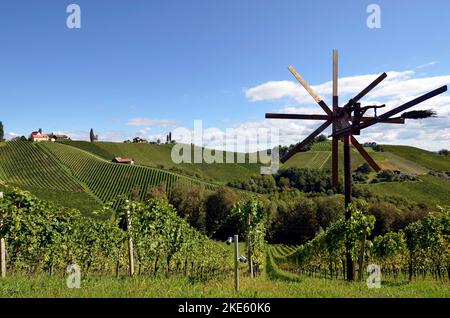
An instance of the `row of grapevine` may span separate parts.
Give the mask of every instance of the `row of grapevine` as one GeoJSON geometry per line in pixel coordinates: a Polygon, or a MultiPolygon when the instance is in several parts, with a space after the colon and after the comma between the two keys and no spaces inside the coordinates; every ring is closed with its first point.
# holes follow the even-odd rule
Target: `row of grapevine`
{"type": "Polygon", "coordinates": [[[424,277],[431,276],[437,279],[450,279],[450,211],[444,211],[438,216],[430,215],[422,220],[412,223],[400,232],[390,232],[382,236],[377,236],[371,241],[366,239],[363,252],[361,248],[365,233],[369,236],[375,220],[372,216],[365,216],[356,209],[350,221],[341,220],[333,224],[325,231],[309,242],[295,249],[290,246],[276,245],[269,247],[270,260],[275,263],[271,266],[279,270],[295,274],[326,278],[332,278],[345,277],[346,269],[345,255],[346,248],[350,248],[354,261],[358,260],[363,255],[363,264],[373,263],[380,266],[384,275],[396,278],[400,277],[412,279],[418,277],[424,277]]]}
{"type": "Polygon", "coordinates": [[[63,274],[69,264],[75,264],[81,267],[83,275],[92,274],[116,275],[120,272],[126,273],[128,268],[127,255],[127,242],[130,237],[134,239],[136,250],[137,274],[176,274],[205,279],[225,274],[231,267],[230,251],[224,244],[212,241],[194,229],[184,220],[178,217],[173,207],[164,200],[160,199],[149,200],[145,204],[127,200],[117,209],[113,209],[107,204],[97,211],[98,219],[81,216],[77,210],[65,208],[46,201],[42,201],[22,190],[10,189],[0,200],[0,237],[5,238],[7,247],[7,262],[9,275],[24,273],[30,274],[46,272],[52,274],[63,274]],[[124,218],[128,211],[130,215],[132,227],[128,228],[124,218]]]}
{"type": "Polygon", "coordinates": [[[0,175],[0,179],[6,183],[21,186],[28,186],[51,190],[78,192],[82,192],[83,188],[75,181],[69,177],[65,171],[61,168],[54,158],[48,156],[44,153],[31,142],[17,141],[10,141],[0,144],[0,154],[1,160],[0,175]]]}
{"type": "MultiPolygon", "coordinates": [[[[118,164],[99,159],[98,157],[73,147],[58,143],[43,143],[38,145],[51,152],[63,165],[67,166],[75,177],[82,182],[87,185],[94,195],[104,202],[112,200],[121,195],[130,193],[135,191],[140,200],[144,199],[147,192],[151,187],[164,183],[166,187],[166,192],[169,194],[174,184],[179,182],[189,184],[195,181],[176,174],[157,169],[142,166],[118,164]]],[[[206,184],[207,189],[213,189],[214,185],[206,184]]]]}
{"type": "Polygon", "coordinates": [[[330,157],[331,156],[331,152],[327,151],[317,151],[315,156],[312,161],[308,164],[308,167],[312,169],[321,169],[324,164],[330,157]]]}

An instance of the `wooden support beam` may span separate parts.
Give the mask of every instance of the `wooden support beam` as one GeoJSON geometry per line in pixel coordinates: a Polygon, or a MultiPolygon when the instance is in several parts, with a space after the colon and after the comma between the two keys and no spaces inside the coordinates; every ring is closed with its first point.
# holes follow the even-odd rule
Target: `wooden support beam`
{"type": "Polygon", "coordinates": [[[302,148],[308,144],[318,135],[322,132],[331,124],[331,120],[328,120],[320,126],[300,143],[295,146],[286,156],[281,159],[281,162],[284,163],[296,153],[302,150],[302,148]]]}
{"type": "Polygon", "coordinates": [[[351,136],[351,142],[362,156],[372,168],[373,169],[377,172],[378,172],[382,169],[380,167],[366,151],[362,145],[358,142],[354,136],[351,136]]]}
{"type": "Polygon", "coordinates": [[[332,111],[330,109],[323,100],[308,84],[292,66],[287,67],[289,70],[294,76],[313,98],[322,108],[327,114],[327,115],[331,116],[332,115],[332,111]]]}
{"type": "Polygon", "coordinates": [[[326,115],[322,115],[310,114],[312,115],[304,114],[288,114],[270,113],[266,113],[264,118],[271,119],[292,119],[313,120],[326,120],[331,119],[331,117],[326,115]]]}
{"type": "MultiPolygon", "coordinates": [[[[397,117],[393,118],[388,118],[384,120],[378,121],[381,123],[398,124],[403,124],[405,123],[405,119],[400,117],[397,117]]],[[[372,120],[373,120],[377,117],[364,117],[364,115],[361,119],[361,121],[366,122],[372,120]]],[[[352,118],[353,120],[353,117],[352,118]]]]}
{"type": "MultiPolygon", "coordinates": [[[[351,217],[351,211],[349,207],[352,201],[352,187],[351,160],[350,139],[350,135],[347,135],[343,137],[344,139],[344,181],[345,203],[345,220],[349,220],[351,217]]],[[[346,268],[347,276],[346,274],[347,281],[354,281],[354,265],[350,248],[346,245],[346,268]]]]}
{"type": "MultiPolygon", "coordinates": [[[[332,141],[332,176],[331,180],[333,189],[337,189],[339,185],[339,166],[338,151],[339,139],[333,136],[332,141]]],[[[336,48],[333,51],[333,86],[332,93],[333,97],[332,102],[333,114],[337,113],[339,108],[338,103],[338,52],[336,48]]],[[[335,125],[335,121],[333,121],[332,131],[334,133],[336,129],[335,125]]]]}
{"type": "Polygon", "coordinates": [[[347,108],[352,106],[365,96],[365,95],[373,89],[382,81],[387,77],[387,74],[384,72],[379,76],[371,83],[358,94],[347,103],[344,107],[346,107],[347,108]]]}
{"type": "MultiPolygon", "coordinates": [[[[326,120],[331,119],[331,117],[326,115],[310,114],[293,114],[271,113],[266,113],[264,118],[271,119],[288,119],[311,120],[326,120]]],[[[389,118],[379,122],[386,123],[399,124],[403,124],[405,123],[405,119],[400,117],[395,117],[397,118],[389,118]]],[[[360,121],[366,122],[375,119],[375,117],[371,117],[363,116],[360,121]]],[[[352,119],[353,121],[353,116],[352,119]]]]}

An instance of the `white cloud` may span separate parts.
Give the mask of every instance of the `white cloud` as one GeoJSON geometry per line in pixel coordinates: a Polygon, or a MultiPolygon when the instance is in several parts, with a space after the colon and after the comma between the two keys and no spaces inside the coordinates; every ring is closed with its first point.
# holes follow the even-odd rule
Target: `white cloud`
{"type": "MultiPolygon", "coordinates": [[[[363,131],[360,137],[361,141],[368,140],[374,140],[380,143],[401,144],[407,144],[431,150],[437,150],[443,148],[450,148],[450,96],[446,93],[435,97],[411,109],[434,109],[439,117],[421,120],[407,120],[406,125],[380,124],[363,131]]],[[[362,105],[386,104],[386,107],[377,112],[380,114],[439,87],[450,83],[450,75],[446,75],[422,77],[416,74],[415,70],[393,71],[387,72],[388,77],[366,96],[362,105]]],[[[280,106],[278,112],[324,114],[322,110],[298,83],[291,81],[269,81],[244,91],[247,98],[251,102],[267,100],[279,100],[284,104],[289,99],[289,106],[280,106]]],[[[265,127],[267,121],[280,128],[280,142],[294,143],[303,139],[322,122],[315,121],[275,120],[271,119],[259,123],[265,127]]],[[[339,92],[341,105],[354,96],[376,78],[380,74],[369,74],[339,78],[339,92]]],[[[311,86],[331,106],[332,81],[311,86]]],[[[434,61],[415,68],[422,68],[436,64],[434,61]]],[[[249,123],[242,123],[243,128],[249,123]]]]}
{"type": "Polygon", "coordinates": [[[8,132],[7,134],[7,138],[5,139],[11,139],[15,137],[20,137],[21,135],[17,133],[13,132],[8,132]]]}
{"type": "Polygon", "coordinates": [[[127,125],[130,126],[148,126],[167,127],[173,127],[176,125],[176,121],[168,119],[156,119],[150,118],[136,117],[138,118],[133,118],[128,120],[127,125]]]}
{"type": "Polygon", "coordinates": [[[434,65],[438,63],[436,61],[432,61],[432,62],[427,63],[417,66],[416,65],[416,69],[421,69],[429,67],[434,65]]]}

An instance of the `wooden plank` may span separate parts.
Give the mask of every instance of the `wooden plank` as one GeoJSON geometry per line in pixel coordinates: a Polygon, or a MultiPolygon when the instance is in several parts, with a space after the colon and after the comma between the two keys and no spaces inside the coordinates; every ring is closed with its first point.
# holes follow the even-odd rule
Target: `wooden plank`
{"type": "Polygon", "coordinates": [[[271,119],[293,119],[314,120],[326,120],[331,119],[330,116],[324,115],[320,115],[310,114],[312,115],[306,114],[290,114],[270,113],[266,113],[264,118],[271,119]]]}
{"type": "Polygon", "coordinates": [[[347,108],[352,106],[365,96],[365,95],[373,89],[382,81],[387,77],[387,74],[384,72],[379,76],[371,83],[358,94],[347,103],[344,107],[348,107],[347,108]]]}
{"type": "Polygon", "coordinates": [[[373,169],[377,172],[378,172],[382,169],[380,167],[373,159],[365,150],[363,146],[358,142],[354,136],[351,136],[351,142],[362,156],[372,168],[373,169]]]}
{"type": "MultiPolygon", "coordinates": [[[[352,201],[352,185],[351,162],[350,139],[350,135],[345,135],[344,138],[344,183],[345,205],[345,220],[349,220],[351,217],[351,210],[349,207],[352,201]]],[[[352,257],[352,253],[350,249],[346,246],[346,277],[347,281],[354,281],[354,265],[352,257]]]]}
{"type": "Polygon", "coordinates": [[[328,115],[332,115],[332,112],[323,100],[308,84],[292,66],[289,66],[288,69],[313,98],[322,108],[328,115]]]}
{"type": "MultiPolygon", "coordinates": [[[[336,96],[337,98],[338,94],[338,53],[337,49],[334,49],[333,52],[333,87],[332,91],[333,97],[336,96]]],[[[333,112],[337,106],[333,102],[333,112]]]]}
{"type": "Polygon", "coordinates": [[[338,144],[339,140],[337,138],[333,137],[332,142],[332,186],[333,188],[337,189],[339,185],[339,180],[338,175],[339,177],[338,154],[338,144]]]}
{"type": "MultiPolygon", "coordinates": [[[[400,117],[396,117],[394,118],[390,118],[383,120],[380,121],[380,123],[400,124],[404,124],[405,123],[405,119],[400,117]]],[[[361,121],[366,122],[375,119],[375,117],[367,117],[363,116],[361,119],[361,121]]]]}
{"type": "MultiPolygon", "coordinates": [[[[330,119],[331,121],[331,116],[324,115],[310,114],[292,114],[272,113],[266,113],[264,118],[271,119],[288,119],[311,120],[326,120],[330,119]]],[[[404,124],[405,123],[405,119],[400,117],[395,117],[397,118],[389,118],[385,120],[380,121],[380,122],[385,123],[400,124],[404,124]]],[[[363,116],[360,121],[366,122],[375,119],[375,117],[363,116]]],[[[353,116],[352,119],[353,121],[353,116]]]]}
{"type": "MultiPolygon", "coordinates": [[[[339,185],[339,168],[338,151],[339,139],[335,137],[332,137],[332,175],[331,180],[333,188],[337,189],[339,185]]],[[[333,113],[336,114],[338,110],[338,52],[336,48],[333,51],[333,93],[332,91],[333,97],[333,103],[332,107],[333,109],[333,113]]],[[[332,131],[335,132],[336,128],[335,122],[333,121],[332,131]]]]}
{"type": "Polygon", "coordinates": [[[281,159],[281,162],[284,163],[296,153],[302,150],[302,148],[308,144],[318,135],[322,132],[331,124],[331,120],[328,120],[320,126],[313,132],[300,143],[295,146],[288,154],[281,159]]]}

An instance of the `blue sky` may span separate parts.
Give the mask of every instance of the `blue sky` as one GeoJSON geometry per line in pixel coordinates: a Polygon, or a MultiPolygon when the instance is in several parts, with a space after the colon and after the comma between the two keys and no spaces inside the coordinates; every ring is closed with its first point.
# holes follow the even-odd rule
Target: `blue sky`
{"type": "MultiPolygon", "coordinates": [[[[447,81],[450,71],[450,48],[448,37],[450,26],[450,1],[326,1],[208,0],[88,1],[74,0],[16,1],[1,1],[0,36],[2,47],[0,54],[0,117],[9,136],[26,134],[40,127],[46,132],[65,132],[76,138],[86,138],[91,127],[105,140],[121,140],[140,134],[149,138],[156,138],[177,126],[192,127],[194,119],[202,119],[205,127],[223,130],[227,127],[247,127],[248,123],[266,125],[263,113],[291,108],[300,112],[312,109],[315,105],[289,94],[256,98],[250,94],[252,88],[265,89],[264,83],[294,81],[286,66],[293,64],[311,85],[322,85],[331,79],[331,55],[333,47],[340,50],[340,77],[351,78],[360,75],[378,74],[384,71],[413,72],[394,83],[398,88],[402,80],[422,79],[430,85],[447,81]],[[66,8],[71,2],[81,6],[81,29],[67,29],[66,24],[66,8]],[[371,2],[381,6],[381,29],[369,29],[366,25],[367,7],[371,2]]],[[[430,125],[414,123],[410,128],[393,128],[396,132],[386,137],[371,130],[362,140],[369,138],[382,142],[410,144],[434,150],[450,146],[450,101],[443,99],[438,102],[439,121],[433,119],[430,125]],[[417,130],[423,131],[422,138],[412,137],[417,130]],[[432,132],[437,129],[442,132],[439,138],[432,132]]],[[[283,142],[294,142],[306,135],[319,123],[294,123],[283,142]]],[[[389,102],[395,104],[397,96],[389,96],[389,102]]],[[[415,95],[413,90],[403,98],[415,95]]],[[[387,96],[383,95],[379,100],[384,102],[387,96]]]]}

